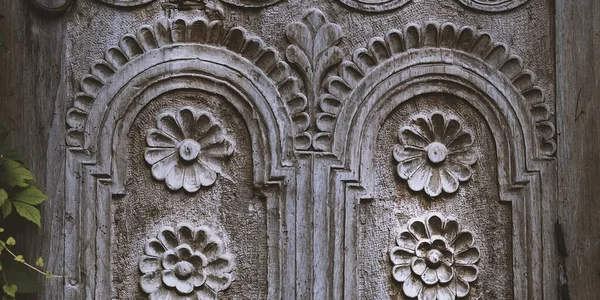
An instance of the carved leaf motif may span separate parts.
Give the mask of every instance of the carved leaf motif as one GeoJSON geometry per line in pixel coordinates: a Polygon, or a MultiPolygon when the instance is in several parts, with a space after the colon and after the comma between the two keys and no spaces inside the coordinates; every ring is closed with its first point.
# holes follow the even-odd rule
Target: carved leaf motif
{"type": "MultiPolygon", "coordinates": [[[[323,80],[328,71],[343,60],[343,53],[337,45],[342,37],[342,30],[340,26],[329,22],[320,10],[314,9],[307,12],[303,18],[302,22],[295,22],[288,25],[286,29],[287,40],[291,43],[286,50],[286,59],[295,66],[302,75],[308,101],[308,127],[302,129],[296,140],[296,148],[300,150],[308,150],[312,148],[319,151],[327,151],[329,146],[329,142],[315,142],[317,137],[322,138],[320,131],[332,132],[332,126],[324,126],[312,125],[316,116],[320,114],[321,88],[323,84],[323,80]]],[[[330,113],[330,117],[336,117],[330,113]]]]}
{"type": "Polygon", "coordinates": [[[217,293],[228,288],[234,279],[233,272],[235,268],[234,258],[228,251],[223,242],[214,230],[205,226],[195,227],[185,223],[181,223],[175,228],[168,226],[162,228],[155,238],[149,239],[146,243],[144,254],[139,257],[139,269],[143,274],[140,279],[141,290],[148,294],[150,299],[169,299],[182,297],[200,299],[217,299],[217,293]]]}
{"type": "Polygon", "coordinates": [[[475,264],[479,261],[480,255],[478,248],[474,244],[474,238],[471,232],[459,229],[455,220],[436,214],[430,214],[411,221],[407,226],[407,230],[401,232],[395,246],[390,249],[390,260],[393,264],[392,271],[392,277],[398,282],[402,283],[402,290],[405,295],[412,298],[450,300],[467,296],[470,289],[470,283],[476,281],[478,274],[478,269],[475,264]],[[449,238],[457,235],[456,239],[449,238]]]}

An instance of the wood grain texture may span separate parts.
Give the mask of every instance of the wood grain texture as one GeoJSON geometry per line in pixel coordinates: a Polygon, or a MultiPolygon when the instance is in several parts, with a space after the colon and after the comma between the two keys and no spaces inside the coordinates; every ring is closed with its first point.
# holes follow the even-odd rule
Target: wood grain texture
{"type": "MultiPolygon", "coordinates": [[[[32,170],[39,185],[51,199],[42,205],[42,229],[28,224],[22,237],[16,239],[22,242],[21,246],[26,259],[33,261],[37,257],[42,256],[50,270],[55,274],[63,274],[64,233],[62,228],[51,227],[64,219],[63,182],[64,147],[60,146],[64,144],[64,115],[58,99],[64,98],[61,94],[63,81],[62,70],[64,19],[46,19],[33,12],[25,1],[0,1],[0,14],[6,17],[0,21],[0,33],[7,48],[0,50],[0,65],[2,72],[0,83],[0,122],[11,130],[9,144],[23,155],[25,165],[32,170]]],[[[48,299],[62,299],[63,279],[45,281],[45,291],[31,298],[48,299]]]]}
{"type": "Polygon", "coordinates": [[[600,289],[597,283],[600,278],[600,229],[595,223],[600,212],[600,202],[598,196],[600,189],[597,172],[600,167],[597,148],[600,144],[600,121],[596,114],[600,109],[598,94],[600,87],[600,21],[600,2],[589,0],[572,1],[566,0],[557,0],[556,5],[557,97],[557,114],[559,138],[558,158],[559,164],[559,181],[560,221],[563,226],[568,257],[566,261],[570,299],[597,299],[600,289]]]}

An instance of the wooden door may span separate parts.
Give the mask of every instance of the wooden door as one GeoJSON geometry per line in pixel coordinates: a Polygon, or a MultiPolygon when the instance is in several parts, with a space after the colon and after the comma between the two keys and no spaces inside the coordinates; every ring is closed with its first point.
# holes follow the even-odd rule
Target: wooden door
{"type": "Polygon", "coordinates": [[[44,208],[42,243],[30,251],[41,251],[55,273],[65,273],[65,280],[48,281],[39,299],[570,299],[594,299],[597,244],[589,227],[595,213],[593,173],[596,166],[593,91],[596,83],[593,20],[575,15],[591,16],[599,8],[590,2],[575,4],[545,0],[190,0],[78,0],[62,15],[41,14],[19,3],[0,4],[0,8],[26,17],[5,19],[10,59],[3,53],[2,61],[14,75],[1,85],[3,114],[14,120],[13,137],[53,198],[44,208]],[[18,37],[35,34],[25,42],[18,37]]]}

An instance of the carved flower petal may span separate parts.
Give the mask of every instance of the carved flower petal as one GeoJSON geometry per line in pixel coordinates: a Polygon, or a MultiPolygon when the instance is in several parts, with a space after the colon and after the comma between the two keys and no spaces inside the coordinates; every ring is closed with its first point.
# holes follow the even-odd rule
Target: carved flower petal
{"type": "Polygon", "coordinates": [[[445,146],[446,145],[450,144],[462,130],[462,126],[461,125],[457,120],[451,119],[449,120],[448,120],[444,134],[444,137],[442,142],[445,146]]]}
{"type": "Polygon", "coordinates": [[[171,112],[165,112],[158,116],[157,124],[157,128],[165,133],[170,136],[179,141],[185,139],[184,135],[180,128],[178,123],[177,123],[176,119],[171,112]]]}
{"type": "Polygon", "coordinates": [[[437,296],[439,300],[454,300],[455,298],[454,292],[451,290],[449,286],[445,286],[439,285],[437,287],[437,296]]]}
{"type": "Polygon", "coordinates": [[[475,263],[479,260],[480,255],[479,250],[475,247],[474,247],[462,252],[455,255],[456,264],[461,265],[471,265],[475,263]]]}
{"type": "Polygon", "coordinates": [[[188,192],[192,193],[197,191],[201,188],[202,184],[200,179],[202,179],[198,177],[202,174],[196,171],[196,167],[193,165],[197,165],[201,163],[197,162],[196,162],[192,165],[188,165],[184,166],[183,188],[188,192]]]}
{"type": "Polygon", "coordinates": [[[415,257],[413,252],[410,250],[405,249],[400,247],[395,247],[391,249],[390,254],[390,258],[391,262],[395,265],[409,265],[412,259],[415,257]]]}
{"type": "Polygon", "coordinates": [[[187,279],[187,281],[195,287],[199,287],[205,283],[206,277],[205,273],[203,272],[197,272],[187,279]]]}
{"type": "Polygon", "coordinates": [[[140,286],[142,290],[146,293],[150,294],[156,291],[162,285],[160,272],[153,272],[151,273],[145,274],[141,276],[140,282],[140,286]]]}
{"type": "Polygon", "coordinates": [[[162,262],[163,268],[166,270],[170,270],[174,269],[176,264],[181,261],[181,260],[174,250],[168,250],[163,257],[162,262]]]}
{"type": "Polygon", "coordinates": [[[431,244],[427,241],[423,241],[419,243],[416,249],[415,254],[419,257],[425,257],[426,253],[430,250],[432,249],[432,248],[431,244]]]}
{"type": "Polygon", "coordinates": [[[476,150],[472,147],[468,147],[468,148],[448,153],[448,157],[453,160],[461,163],[465,165],[473,165],[478,160],[478,156],[476,150]]]}
{"type": "Polygon", "coordinates": [[[406,250],[411,253],[413,253],[416,248],[417,242],[416,238],[410,233],[405,231],[401,233],[399,237],[396,241],[398,246],[406,250]]]}
{"type": "Polygon", "coordinates": [[[171,171],[176,164],[178,160],[178,157],[175,153],[157,162],[153,165],[152,166],[152,174],[155,179],[160,180],[164,180],[169,172],[171,171]]]}
{"type": "Polygon", "coordinates": [[[429,117],[425,116],[420,116],[413,120],[413,128],[415,133],[423,138],[427,143],[428,144],[434,141],[435,140],[429,119],[429,117]]]}
{"type": "Polygon", "coordinates": [[[393,267],[392,271],[393,277],[396,281],[401,282],[403,282],[408,279],[408,278],[411,274],[411,269],[409,265],[397,265],[393,267]]]}
{"type": "Polygon", "coordinates": [[[438,299],[437,296],[436,290],[436,286],[424,286],[424,287],[421,291],[418,297],[418,300],[434,300],[438,299]]]}
{"type": "Polygon", "coordinates": [[[457,276],[455,281],[455,285],[456,297],[460,297],[459,298],[467,296],[469,292],[470,287],[469,283],[461,279],[457,276]]]}
{"type": "Polygon", "coordinates": [[[403,291],[406,296],[414,298],[418,296],[420,294],[421,290],[423,287],[423,285],[421,281],[418,277],[413,274],[411,274],[411,275],[403,284],[403,291]]]}
{"type": "Polygon", "coordinates": [[[211,239],[212,239],[210,232],[210,228],[209,228],[205,226],[201,226],[196,229],[196,230],[194,234],[194,241],[192,245],[193,245],[194,249],[196,249],[203,250],[211,239]]]}
{"type": "Polygon", "coordinates": [[[198,140],[205,136],[206,134],[210,129],[213,125],[214,121],[208,114],[204,113],[200,113],[197,120],[196,119],[195,132],[194,140],[198,140]]]}
{"type": "Polygon", "coordinates": [[[196,129],[196,125],[194,113],[190,107],[185,107],[180,110],[177,116],[177,121],[180,127],[185,139],[190,139],[194,138],[196,129]]]}
{"type": "Polygon", "coordinates": [[[219,273],[227,273],[232,271],[234,266],[233,259],[234,258],[230,255],[226,254],[227,255],[222,255],[219,257],[209,262],[205,267],[205,269],[208,274],[219,273]]]}
{"type": "Polygon", "coordinates": [[[175,271],[169,270],[164,270],[162,273],[162,279],[164,284],[169,287],[176,287],[176,286],[179,281],[174,272],[175,271]]]}
{"type": "Polygon", "coordinates": [[[451,160],[448,160],[445,164],[447,170],[457,177],[459,181],[464,181],[468,180],[471,176],[471,167],[462,164],[451,160]]]}
{"type": "Polygon", "coordinates": [[[185,167],[182,162],[177,162],[176,164],[169,172],[165,177],[165,181],[169,189],[174,190],[178,190],[183,186],[183,182],[185,173],[185,167]]]}
{"type": "Polygon", "coordinates": [[[470,265],[472,266],[456,266],[455,268],[457,276],[463,280],[467,282],[472,282],[476,280],[478,275],[478,269],[476,266],[470,265]]]}
{"type": "Polygon", "coordinates": [[[437,271],[435,269],[427,267],[421,276],[422,279],[425,284],[430,285],[436,284],[438,281],[437,275],[437,271]]]}
{"type": "Polygon", "coordinates": [[[431,215],[427,220],[428,228],[429,232],[429,236],[433,237],[442,235],[442,231],[443,223],[442,219],[437,215],[431,215]]]}
{"type": "Polygon", "coordinates": [[[459,234],[456,238],[453,243],[453,249],[454,247],[456,253],[459,253],[464,251],[474,245],[474,240],[473,236],[470,232],[466,231],[464,231],[459,233],[459,234]]]}
{"type": "Polygon", "coordinates": [[[222,128],[219,124],[213,124],[213,126],[200,138],[196,141],[200,144],[201,148],[206,148],[211,145],[219,143],[222,143],[225,139],[225,135],[222,128]]]}
{"type": "Polygon", "coordinates": [[[400,129],[400,140],[404,146],[411,146],[424,149],[426,147],[431,143],[427,140],[427,138],[418,133],[416,130],[411,127],[404,127],[400,129]]]}
{"type": "Polygon", "coordinates": [[[172,292],[163,286],[162,285],[159,289],[154,292],[150,294],[148,298],[151,300],[164,300],[166,299],[173,300],[172,297],[172,292]]]}
{"type": "Polygon", "coordinates": [[[202,149],[201,155],[204,156],[220,158],[228,157],[232,155],[235,147],[233,141],[228,139],[224,139],[224,140],[218,143],[213,144],[209,145],[202,149]]]}
{"type": "Polygon", "coordinates": [[[197,289],[196,294],[198,300],[215,300],[217,299],[217,295],[214,291],[207,287],[207,286],[204,285],[197,289]]]}
{"type": "Polygon", "coordinates": [[[425,225],[422,221],[418,220],[413,220],[408,226],[410,232],[415,236],[417,240],[429,239],[429,236],[425,225]]]}
{"type": "Polygon", "coordinates": [[[157,257],[152,256],[142,255],[139,260],[138,266],[140,271],[143,273],[149,273],[157,271],[160,269],[160,259],[157,257]]]}
{"type": "Polygon", "coordinates": [[[442,185],[440,175],[439,167],[431,167],[430,170],[431,170],[427,179],[427,181],[424,187],[425,191],[429,196],[434,197],[435,197],[441,194],[442,190],[442,185]]]}
{"type": "Polygon", "coordinates": [[[147,145],[151,147],[162,148],[175,148],[179,141],[172,136],[160,130],[153,128],[154,129],[149,129],[146,138],[147,145]]]}
{"type": "Polygon", "coordinates": [[[207,263],[207,259],[201,252],[197,251],[194,252],[194,253],[187,261],[191,263],[194,267],[194,268],[198,270],[203,269],[203,268],[207,263]]]}
{"type": "Polygon", "coordinates": [[[144,157],[145,157],[146,162],[152,165],[159,161],[164,159],[169,156],[174,154],[177,150],[173,147],[171,148],[146,148],[144,157]]]}
{"type": "Polygon", "coordinates": [[[444,250],[443,252],[442,250],[442,263],[448,266],[452,266],[454,263],[454,255],[452,251],[448,250],[444,250]]]}
{"type": "Polygon", "coordinates": [[[413,147],[397,144],[394,146],[393,155],[394,157],[397,162],[402,162],[412,158],[418,157],[422,157],[423,161],[425,158],[426,152],[422,149],[413,148],[413,147]]]}
{"type": "Polygon", "coordinates": [[[426,263],[424,259],[421,258],[417,258],[413,260],[411,267],[414,273],[418,275],[422,275],[427,269],[426,263]]]}
{"type": "Polygon", "coordinates": [[[446,123],[443,115],[439,113],[435,113],[431,115],[431,128],[434,136],[434,140],[440,142],[442,141],[444,136],[445,128],[446,123]]]}
{"type": "Polygon", "coordinates": [[[173,249],[179,245],[179,241],[177,236],[173,228],[169,226],[164,226],[166,227],[162,227],[157,235],[158,240],[164,245],[166,249],[173,249]]]}
{"type": "Polygon", "coordinates": [[[223,247],[220,241],[213,238],[213,239],[208,242],[202,252],[206,257],[209,263],[218,258],[223,251],[223,247]]]}
{"type": "Polygon", "coordinates": [[[453,277],[453,273],[452,268],[444,264],[441,264],[436,270],[437,274],[437,278],[438,278],[440,282],[445,283],[449,282],[452,278],[453,277]]]}
{"type": "Polygon", "coordinates": [[[176,285],[176,290],[177,288],[178,292],[185,294],[188,294],[192,292],[194,288],[193,284],[192,284],[186,280],[179,280],[176,285]]]}
{"type": "Polygon", "coordinates": [[[206,280],[205,284],[217,292],[220,291],[227,289],[231,284],[233,280],[233,276],[231,274],[225,273],[223,274],[208,274],[206,280]]]}
{"type": "Polygon", "coordinates": [[[466,132],[462,132],[447,146],[449,152],[454,152],[461,149],[472,146],[473,142],[473,139],[471,134],[466,132]]]}
{"type": "Polygon", "coordinates": [[[453,193],[457,191],[459,186],[459,183],[458,178],[447,170],[446,167],[442,167],[441,169],[440,167],[440,176],[442,187],[444,192],[449,193],[453,193]]]}
{"type": "Polygon", "coordinates": [[[179,223],[177,226],[177,232],[180,245],[181,244],[191,244],[194,238],[194,228],[191,224],[185,223],[179,223]]]}
{"type": "Polygon", "coordinates": [[[420,157],[416,157],[408,159],[399,163],[397,167],[397,172],[401,179],[409,179],[415,172],[416,171],[424,165],[426,164],[426,160],[424,156],[418,156],[420,157]]]}
{"type": "Polygon", "coordinates": [[[440,251],[445,251],[447,247],[445,240],[439,239],[435,239],[431,244],[431,248],[436,249],[440,251]]]}
{"type": "Polygon", "coordinates": [[[180,260],[185,261],[187,261],[192,255],[193,250],[192,250],[190,246],[186,244],[182,244],[182,245],[177,246],[174,250],[180,260]]]}
{"type": "Polygon", "coordinates": [[[217,173],[212,170],[205,165],[204,163],[200,162],[193,164],[194,170],[199,181],[202,186],[210,186],[215,183],[215,182],[217,178],[217,173]]]}
{"type": "Polygon", "coordinates": [[[156,238],[152,238],[147,241],[144,248],[144,253],[149,256],[158,257],[160,257],[166,250],[162,243],[158,240],[156,238]]]}
{"type": "Polygon", "coordinates": [[[422,191],[425,186],[428,180],[428,179],[431,175],[432,170],[430,166],[428,164],[424,164],[419,168],[418,168],[408,180],[408,184],[410,189],[414,191],[422,191]]]}
{"type": "Polygon", "coordinates": [[[451,219],[446,221],[444,228],[444,237],[445,237],[447,241],[453,241],[457,235],[459,230],[458,222],[453,219],[451,219]]]}

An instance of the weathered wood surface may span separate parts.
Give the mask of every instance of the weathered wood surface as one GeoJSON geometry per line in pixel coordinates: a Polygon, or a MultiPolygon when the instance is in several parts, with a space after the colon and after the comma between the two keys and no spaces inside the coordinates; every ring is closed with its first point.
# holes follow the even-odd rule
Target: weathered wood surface
{"type": "Polygon", "coordinates": [[[597,223],[600,210],[598,174],[600,167],[600,120],[598,116],[600,112],[600,2],[591,0],[570,1],[566,0],[556,0],[556,11],[557,103],[557,113],[559,140],[558,158],[559,164],[558,182],[560,218],[564,231],[567,252],[566,267],[571,299],[598,299],[600,291],[600,228],[597,223]]]}
{"type": "MultiPolygon", "coordinates": [[[[0,21],[0,31],[7,49],[0,49],[0,122],[11,130],[10,141],[12,146],[23,154],[25,165],[32,169],[38,183],[51,199],[42,206],[42,228],[38,229],[35,225],[27,225],[25,233],[17,238],[27,259],[34,261],[36,257],[42,256],[54,274],[63,274],[62,265],[64,258],[64,234],[62,224],[64,217],[64,197],[62,193],[64,185],[64,126],[60,116],[64,114],[64,98],[62,94],[66,71],[63,64],[64,46],[64,26],[66,22],[65,18],[53,19],[44,18],[33,12],[26,1],[0,1],[0,14],[5,16],[0,21]]],[[[56,279],[45,282],[46,295],[57,295],[47,299],[61,299],[64,280],[56,279]]],[[[45,1],[47,5],[56,4],[60,1],[45,1]]],[[[38,299],[45,299],[41,292],[38,299]]]]}

